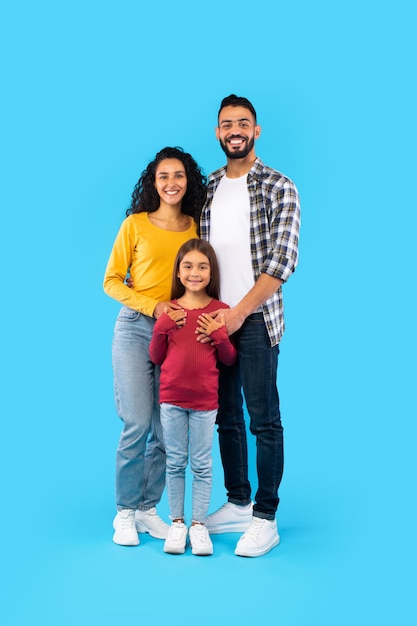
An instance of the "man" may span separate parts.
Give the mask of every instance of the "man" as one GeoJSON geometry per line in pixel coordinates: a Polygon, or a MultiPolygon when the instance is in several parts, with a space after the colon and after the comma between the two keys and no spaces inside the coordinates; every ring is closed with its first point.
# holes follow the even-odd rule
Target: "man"
{"type": "Polygon", "coordinates": [[[277,378],[279,343],[284,330],[283,308],[281,287],[294,271],[298,260],[298,240],[300,217],[298,192],[292,181],[282,174],[264,165],[255,154],[255,143],[261,133],[253,105],[245,98],[233,94],[223,99],[219,110],[216,137],[227,157],[227,165],[209,176],[207,200],[201,215],[201,236],[212,243],[219,261],[221,280],[221,299],[230,305],[232,309],[223,311],[229,334],[233,334],[239,356],[237,364],[230,367],[220,366],[218,428],[220,449],[228,498],[228,502],[207,518],[207,527],[210,533],[244,532],[235,549],[235,555],[253,557],[264,555],[280,542],[275,516],[279,501],[278,492],[283,470],[283,429],[281,423],[277,378]],[[258,487],[253,506],[251,502],[251,488],[248,478],[246,430],[244,418],[242,388],[250,420],[250,430],[256,438],[258,487]]]}

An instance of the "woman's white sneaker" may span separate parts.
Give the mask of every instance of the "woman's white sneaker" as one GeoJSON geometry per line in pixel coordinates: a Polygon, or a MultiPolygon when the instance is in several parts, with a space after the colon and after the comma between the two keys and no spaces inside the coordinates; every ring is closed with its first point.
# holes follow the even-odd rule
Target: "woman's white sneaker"
{"type": "Polygon", "coordinates": [[[239,556],[252,557],[262,556],[279,544],[280,540],[278,532],[276,520],[271,521],[263,518],[253,517],[251,525],[238,541],[235,551],[235,554],[239,556]]]}
{"type": "Polygon", "coordinates": [[[213,554],[213,545],[210,539],[208,531],[205,525],[198,523],[191,526],[189,530],[190,541],[192,550],[192,554],[202,556],[207,556],[213,554]]]}
{"type": "Polygon", "coordinates": [[[113,521],[113,527],[115,531],[113,537],[114,542],[119,545],[130,546],[137,546],[140,542],[135,526],[135,513],[134,509],[121,509],[117,514],[113,521]]]}
{"type": "Polygon", "coordinates": [[[169,525],[163,521],[159,515],[158,515],[155,507],[154,507],[146,511],[136,510],[135,515],[135,519],[136,529],[138,533],[147,533],[153,537],[159,539],[166,539],[169,531],[169,525]]]}

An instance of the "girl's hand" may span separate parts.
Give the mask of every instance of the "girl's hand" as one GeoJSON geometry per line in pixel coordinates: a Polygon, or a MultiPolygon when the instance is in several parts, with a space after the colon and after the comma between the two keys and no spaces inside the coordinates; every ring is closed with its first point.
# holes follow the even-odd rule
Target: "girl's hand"
{"type": "Polygon", "coordinates": [[[225,325],[225,318],[223,313],[219,313],[215,320],[210,314],[204,313],[199,316],[197,324],[196,333],[206,335],[204,336],[209,337],[212,333],[225,325]]]}
{"type": "Polygon", "coordinates": [[[177,326],[180,327],[184,326],[186,322],[186,312],[182,309],[176,309],[169,311],[165,308],[164,312],[168,314],[168,315],[172,320],[176,322],[177,326]]]}

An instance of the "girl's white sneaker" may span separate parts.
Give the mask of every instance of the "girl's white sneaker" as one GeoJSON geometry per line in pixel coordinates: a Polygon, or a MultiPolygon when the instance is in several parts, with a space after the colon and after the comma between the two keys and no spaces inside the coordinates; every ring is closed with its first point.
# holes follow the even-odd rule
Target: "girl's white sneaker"
{"type": "Polygon", "coordinates": [[[184,522],[173,522],[169,528],[167,537],[164,543],[164,552],[172,554],[183,554],[185,551],[187,535],[188,530],[184,522]]]}
{"type": "Polygon", "coordinates": [[[200,523],[191,526],[189,530],[190,540],[193,555],[206,556],[213,554],[213,545],[210,538],[208,531],[205,525],[200,523]]]}

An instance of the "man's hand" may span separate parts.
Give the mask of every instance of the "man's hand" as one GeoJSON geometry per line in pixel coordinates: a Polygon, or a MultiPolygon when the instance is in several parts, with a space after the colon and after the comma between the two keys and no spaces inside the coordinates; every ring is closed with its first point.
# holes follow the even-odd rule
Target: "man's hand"
{"type": "MultiPolygon", "coordinates": [[[[211,313],[211,316],[214,320],[219,321],[219,316],[221,315],[228,334],[229,336],[241,328],[246,318],[238,312],[237,307],[230,309],[220,309],[211,313]]],[[[201,342],[205,343],[210,340],[207,335],[201,326],[196,328],[197,340],[201,342]]]]}
{"type": "MultiPolygon", "coordinates": [[[[225,321],[223,312],[219,312],[215,320],[211,315],[204,313],[199,316],[197,324],[196,332],[207,337],[208,338],[212,333],[225,325],[225,321]]],[[[199,339],[197,336],[197,340],[199,339]]]]}
{"type": "MultiPolygon", "coordinates": [[[[218,323],[220,320],[220,314],[222,317],[222,321],[221,325],[225,325],[229,336],[238,330],[243,324],[246,318],[238,312],[237,307],[230,309],[219,309],[211,313],[210,317],[218,323]]],[[[210,341],[209,336],[204,332],[202,325],[196,327],[197,341],[204,343],[210,341]]]]}
{"type": "Polygon", "coordinates": [[[241,328],[246,318],[238,311],[237,307],[235,307],[230,309],[222,310],[224,317],[226,328],[229,336],[231,335],[241,328]]]}

